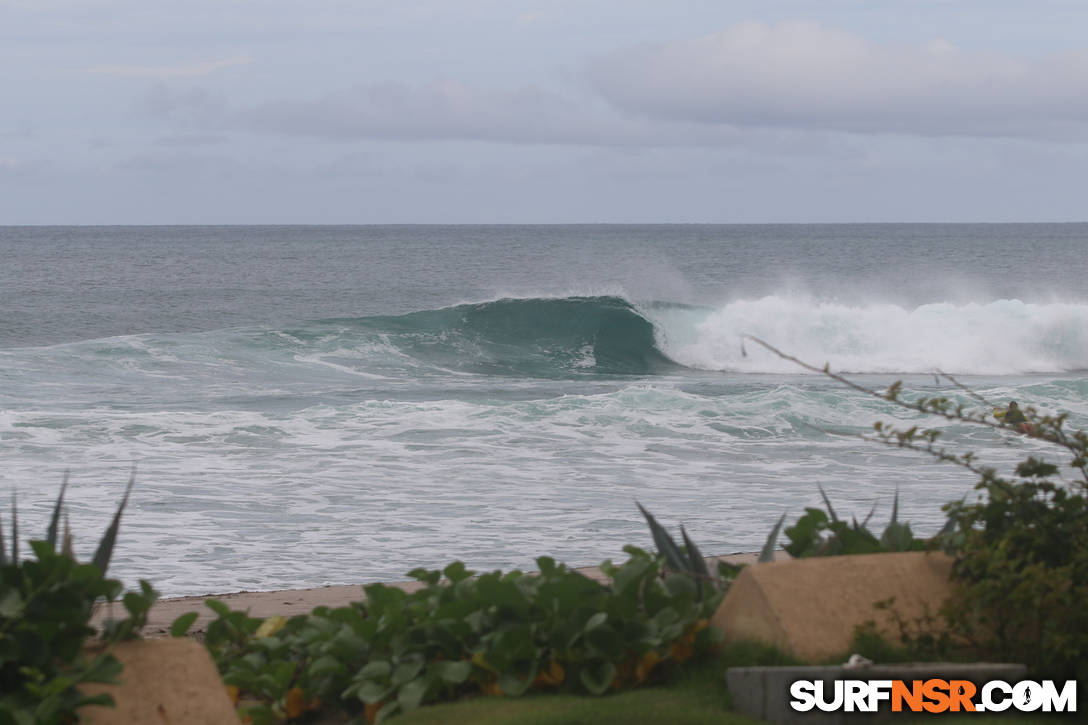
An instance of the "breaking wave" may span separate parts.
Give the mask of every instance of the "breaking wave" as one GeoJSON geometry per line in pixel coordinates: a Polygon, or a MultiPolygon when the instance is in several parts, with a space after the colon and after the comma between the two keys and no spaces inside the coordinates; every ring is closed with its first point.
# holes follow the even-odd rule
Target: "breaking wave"
{"type": "Polygon", "coordinates": [[[742,346],[742,334],[754,335],[809,363],[857,373],[928,373],[937,369],[956,374],[1001,375],[1068,372],[1088,369],[1088,305],[1067,303],[1029,304],[1014,299],[961,305],[938,303],[909,308],[888,304],[856,306],[769,295],[761,299],[732,302],[717,309],[666,313],[659,318],[661,349],[673,360],[690,368],[742,372],[799,373],[798,367],[750,343],[742,346]]]}

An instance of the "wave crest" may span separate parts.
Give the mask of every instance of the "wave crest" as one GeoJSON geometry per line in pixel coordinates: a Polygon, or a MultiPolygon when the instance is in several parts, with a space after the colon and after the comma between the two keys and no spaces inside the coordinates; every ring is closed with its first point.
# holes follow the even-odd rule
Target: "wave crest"
{"type": "Polygon", "coordinates": [[[325,321],[325,324],[344,324],[351,333],[378,337],[400,355],[446,369],[466,373],[555,377],[583,374],[654,374],[677,366],[656,347],[655,326],[628,301],[614,296],[593,297],[535,298],[511,298],[418,312],[392,317],[373,317],[325,321]]]}
{"type": "Polygon", "coordinates": [[[755,346],[741,346],[742,334],[754,335],[803,360],[816,365],[829,364],[835,370],[865,373],[928,373],[938,369],[955,374],[1002,375],[1036,373],[1059,373],[1088,369],[1088,305],[1070,303],[1032,304],[1007,299],[981,304],[930,303],[912,309],[886,303],[857,306],[770,295],[761,299],[736,301],[715,309],[672,315],[650,316],[660,325],[662,351],[681,365],[699,369],[742,372],[801,373],[797,366],[755,346]]]}

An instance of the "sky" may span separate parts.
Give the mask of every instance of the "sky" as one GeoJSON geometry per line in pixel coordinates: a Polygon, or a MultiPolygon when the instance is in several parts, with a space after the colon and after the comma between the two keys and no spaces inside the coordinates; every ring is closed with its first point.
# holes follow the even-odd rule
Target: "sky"
{"type": "Polygon", "coordinates": [[[933,222],[1088,221],[1088,4],[1080,0],[653,0],[188,0],[0,0],[0,224],[695,223],[933,222]]]}

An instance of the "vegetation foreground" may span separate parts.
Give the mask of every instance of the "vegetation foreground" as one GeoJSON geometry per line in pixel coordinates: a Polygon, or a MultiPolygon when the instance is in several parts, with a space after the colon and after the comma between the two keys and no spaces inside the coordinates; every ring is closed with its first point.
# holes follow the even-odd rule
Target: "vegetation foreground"
{"type": "MultiPolygon", "coordinates": [[[[601,564],[609,583],[595,582],[545,556],[537,560],[539,573],[470,572],[458,561],[440,571],[417,569],[409,574],[423,585],[411,593],[379,584],[365,586],[365,600],[342,608],[318,608],[307,615],[258,619],[214,601],[208,603],[218,616],[209,626],[204,640],[243,719],[257,725],[288,722],[384,722],[578,723],[610,718],[621,722],[750,723],[730,710],[724,679],[725,666],[785,663],[782,654],[734,644],[724,648],[709,620],[739,570],[724,565],[712,573],[683,527],[679,543],[644,509],[657,552],[626,546],[627,561],[601,564]]],[[[773,528],[760,559],[770,559],[782,532],[794,557],[941,548],[954,557],[954,595],[932,621],[905,626],[897,643],[859,629],[855,650],[881,661],[950,659],[1023,662],[1034,678],[1088,679],[1088,434],[1066,428],[1066,415],[1045,416],[1029,407],[1015,428],[995,415],[999,407],[945,375],[957,389],[955,397],[905,397],[897,382],[884,392],[866,389],[825,369],[820,372],[910,412],[992,429],[996,435],[1028,437],[1055,446],[1068,457],[1061,466],[1029,455],[1008,478],[966,454],[941,448],[939,430],[877,424],[871,441],[920,451],[976,473],[978,499],[946,503],[947,525],[934,537],[920,540],[895,514],[880,537],[868,531],[868,521],[842,520],[824,495],[826,510],[811,508],[783,532],[784,516],[773,528]]],[[[99,636],[109,642],[136,636],[157,596],[148,581],[131,593],[106,575],[128,490],[89,564],[77,564],[68,532],[59,533],[64,493],[63,485],[45,539],[30,543],[34,558],[19,559],[18,519],[12,506],[10,556],[0,543],[0,725],[74,722],[84,704],[109,704],[109,696],[84,697],[80,683],[117,680],[121,667],[107,651],[89,655],[84,646],[95,633],[88,623],[96,602],[121,600],[128,616],[107,624],[99,636]]],[[[177,619],[171,634],[184,636],[196,614],[177,619]]],[[[1002,718],[1000,722],[1040,722],[1037,718],[1002,718]]]]}

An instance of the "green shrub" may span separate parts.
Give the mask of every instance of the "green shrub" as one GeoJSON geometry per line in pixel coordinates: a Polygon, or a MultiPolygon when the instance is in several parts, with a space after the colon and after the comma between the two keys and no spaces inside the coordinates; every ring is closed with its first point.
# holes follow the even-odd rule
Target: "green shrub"
{"type": "Polygon", "coordinates": [[[858,391],[886,400],[911,411],[991,429],[1001,434],[1029,437],[1051,444],[1067,458],[1063,467],[1031,455],[1017,465],[1012,477],[1001,477],[994,468],[980,464],[973,452],[956,453],[940,446],[940,430],[875,424],[872,441],[923,452],[939,460],[962,466],[978,476],[976,502],[954,501],[944,507],[950,522],[932,543],[954,556],[955,595],[941,613],[958,643],[981,658],[1022,662],[1037,676],[1088,679],[1088,432],[1066,429],[1067,415],[1046,416],[1030,406],[1023,409],[1024,421],[1008,426],[999,407],[944,373],[938,374],[975,402],[977,406],[942,396],[905,398],[898,381],[882,392],[866,388],[824,368],[813,367],[755,338],[750,338],[779,356],[826,375],[858,391]]]}
{"type": "MultiPolygon", "coordinates": [[[[926,541],[914,538],[909,523],[898,522],[898,491],[894,499],[891,520],[879,538],[868,530],[867,525],[875,510],[875,506],[860,524],[855,518],[849,523],[839,519],[826,494],[820,486],[820,491],[825,503],[828,513],[816,508],[805,508],[806,513],[791,527],[784,530],[791,543],[784,548],[792,557],[797,558],[921,550],[925,548],[926,541]]],[[[767,546],[772,545],[777,536],[777,531],[781,524],[781,520],[769,537],[767,546]]]]}
{"type": "MultiPolygon", "coordinates": [[[[956,507],[957,535],[954,574],[958,582],[956,594],[945,611],[949,623],[981,656],[1026,663],[1033,672],[1052,677],[1088,679],[1088,504],[1083,493],[1058,484],[1046,477],[1010,483],[987,470],[978,486],[986,495],[977,503],[956,507]]],[[[1020,464],[1020,475],[1029,475],[1025,469],[1035,464],[1020,464]]]]}
{"type": "MultiPolygon", "coordinates": [[[[61,551],[57,552],[58,527],[66,482],[57,500],[49,530],[44,540],[29,542],[35,558],[19,561],[18,522],[13,503],[11,557],[7,554],[0,539],[0,725],[50,724],[74,721],[77,708],[90,704],[113,704],[109,695],[85,697],[78,688],[82,682],[114,682],[122,667],[107,651],[90,657],[83,648],[96,631],[88,625],[97,600],[115,601],[122,594],[122,584],[105,576],[128,493],[128,489],[90,564],[79,564],[71,554],[71,535],[64,533],[61,551]]],[[[146,620],[147,613],[157,596],[147,582],[141,582],[141,591],[126,593],[122,600],[129,616],[119,621],[108,623],[103,635],[109,642],[133,635],[146,620]]]]}
{"type": "Polygon", "coordinates": [[[707,623],[722,595],[714,588],[702,593],[692,577],[663,575],[664,558],[628,546],[629,559],[620,566],[605,562],[601,569],[612,579],[609,584],[594,581],[544,556],[537,560],[540,573],[494,572],[476,575],[457,561],[441,571],[418,569],[409,574],[421,587],[412,592],[380,584],[365,586],[366,600],[340,609],[317,608],[309,615],[260,621],[213,601],[207,604],[219,615],[209,626],[205,640],[227,684],[236,687],[243,700],[241,711],[257,724],[279,722],[325,706],[367,721],[378,721],[422,705],[472,694],[519,696],[533,690],[596,694],[644,683],[660,663],[683,661],[716,645],[717,637],[707,623]]]}
{"type": "Polygon", "coordinates": [[[966,661],[972,658],[971,653],[965,650],[961,641],[954,641],[952,635],[944,625],[942,616],[926,607],[923,614],[908,620],[896,609],[894,597],[873,605],[880,610],[887,610],[898,631],[898,635],[893,641],[880,631],[872,619],[856,627],[849,652],[843,653],[831,659],[833,663],[843,662],[856,653],[878,663],[907,662],[966,661]]]}

